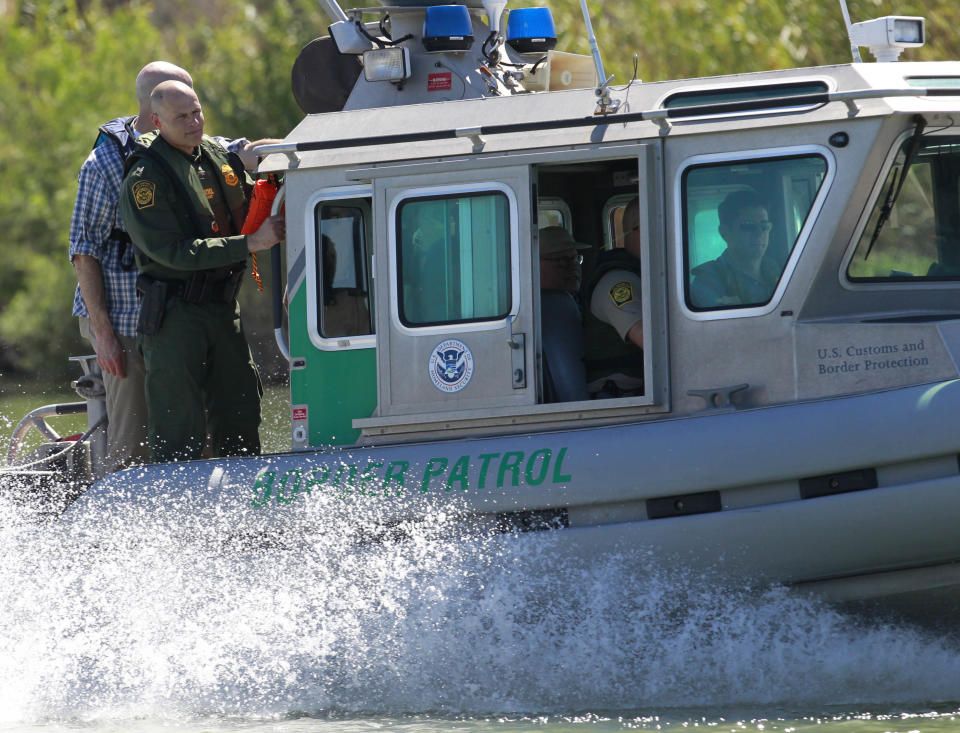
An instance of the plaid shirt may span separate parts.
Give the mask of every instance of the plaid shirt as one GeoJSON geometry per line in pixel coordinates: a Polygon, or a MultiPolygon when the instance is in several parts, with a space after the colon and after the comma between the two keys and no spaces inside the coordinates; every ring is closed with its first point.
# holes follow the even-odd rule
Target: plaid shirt
{"type": "MultiPolygon", "coordinates": [[[[72,262],[75,255],[88,255],[99,261],[103,276],[106,303],[109,318],[117,334],[135,338],[139,307],[139,300],[136,290],[137,269],[134,264],[132,246],[121,244],[109,237],[114,228],[124,230],[118,214],[118,204],[125,160],[118,145],[108,141],[93,149],[80,169],[78,193],[71,221],[69,254],[72,262]]],[[[74,316],[88,317],[89,314],[78,284],[72,312],[74,316]]],[[[249,142],[246,138],[235,139],[213,138],[230,150],[236,152],[249,142]]]]}

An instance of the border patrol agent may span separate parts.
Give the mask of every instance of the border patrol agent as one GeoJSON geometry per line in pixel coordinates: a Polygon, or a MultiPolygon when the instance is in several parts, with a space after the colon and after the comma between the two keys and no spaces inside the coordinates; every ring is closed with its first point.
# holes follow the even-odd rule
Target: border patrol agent
{"type": "Polygon", "coordinates": [[[253,235],[239,235],[246,213],[249,182],[238,159],[231,162],[225,149],[203,133],[203,113],[193,88],[174,80],[158,85],[151,94],[152,119],[159,132],[142,135],[127,163],[127,173],[121,190],[120,213],[137,250],[138,286],[142,299],[137,332],[146,367],[146,396],[148,408],[148,441],[152,461],[200,458],[209,431],[215,456],[259,453],[260,398],[263,390],[241,324],[237,296],[248,253],[268,249],[283,238],[282,216],[270,217],[253,235]]]}
{"type": "Polygon", "coordinates": [[[639,201],[634,199],[626,206],[623,217],[624,246],[601,254],[586,289],[588,310],[585,321],[585,356],[588,390],[594,397],[616,397],[643,394],[643,338],[640,266],[639,201]]]}

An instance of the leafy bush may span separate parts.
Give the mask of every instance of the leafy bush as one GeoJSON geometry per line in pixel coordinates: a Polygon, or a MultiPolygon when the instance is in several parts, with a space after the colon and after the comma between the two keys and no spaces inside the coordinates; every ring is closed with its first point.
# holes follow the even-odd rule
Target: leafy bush
{"type": "MultiPolygon", "coordinates": [[[[37,375],[55,378],[72,373],[65,356],[90,348],[76,339],[76,322],[70,315],[75,279],[67,257],[69,222],[76,191],[76,175],[93,142],[98,125],[112,117],[135,112],[134,78],[141,67],[153,59],[166,59],[190,69],[206,112],[208,132],[229,136],[282,137],[302,118],[290,91],[290,69],[301,47],[325,31],[329,21],[314,0],[168,0],[155,6],[136,0],[21,0],[0,21],[0,117],[3,133],[0,137],[0,218],[3,234],[4,267],[0,267],[0,361],[37,375]]],[[[634,53],[638,55],[639,76],[648,81],[777,68],[848,62],[850,55],[837,3],[802,0],[619,0],[615,2],[589,2],[607,68],[619,85],[631,79],[634,53]]],[[[929,45],[909,54],[912,59],[960,59],[960,7],[955,0],[849,0],[854,21],[895,13],[927,16],[929,45]]],[[[578,0],[531,0],[554,9],[562,50],[589,54],[578,0]]],[[[251,295],[249,285],[243,301],[255,339],[270,341],[269,298],[251,295]]],[[[342,2],[344,8],[370,3],[342,2]]]]}

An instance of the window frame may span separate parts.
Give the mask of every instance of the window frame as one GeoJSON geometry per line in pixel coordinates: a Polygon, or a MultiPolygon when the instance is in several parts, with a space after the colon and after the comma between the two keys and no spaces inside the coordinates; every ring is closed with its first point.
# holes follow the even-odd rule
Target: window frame
{"type": "Polygon", "coordinates": [[[604,204],[602,208],[603,226],[603,251],[610,251],[616,247],[616,243],[612,229],[610,225],[610,214],[615,210],[619,208],[626,208],[626,206],[632,199],[637,198],[638,194],[632,192],[630,193],[621,193],[612,195],[604,204]]]}
{"type": "MultiPolygon", "coordinates": [[[[722,84],[712,83],[691,85],[671,90],[657,100],[656,108],[679,112],[686,108],[682,106],[668,106],[669,101],[688,96],[725,93],[735,94],[739,89],[750,90],[771,88],[775,89],[806,84],[824,85],[826,94],[834,92],[837,87],[836,80],[827,76],[811,76],[792,79],[785,82],[780,81],[758,84],[722,84]]],[[[808,104],[789,106],[777,106],[732,112],[716,112],[701,114],[673,114],[670,118],[672,125],[707,120],[745,117],[794,114],[813,110],[824,105],[817,102],[808,104]]],[[[688,109],[696,109],[695,105],[688,109]]]]}
{"type": "Polygon", "coordinates": [[[541,210],[548,210],[559,211],[564,221],[564,228],[572,235],[573,230],[572,225],[572,212],[568,204],[562,198],[554,197],[542,197],[537,200],[538,229],[540,227],[539,216],[541,210]]]}
{"type": "MultiPolygon", "coordinates": [[[[309,234],[304,250],[305,258],[305,277],[307,281],[307,328],[310,341],[313,346],[322,351],[338,351],[375,348],[377,341],[375,333],[354,336],[324,337],[321,333],[320,311],[321,284],[318,280],[318,265],[320,242],[320,233],[317,221],[317,208],[326,203],[345,200],[366,199],[369,204],[364,227],[367,238],[365,255],[368,259],[367,276],[368,305],[374,330],[376,326],[374,312],[375,304],[374,283],[371,266],[373,251],[373,189],[369,185],[322,188],[313,193],[304,207],[305,229],[309,234]]],[[[290,291],[295,292],[297,285],[290,283],[290,291]]]]}
{"type": "Polygon", "coordinates": [[[675,285],[681,311],[688,319],[695,321],[705,321],[763,316],[775,311],[785,291],[826,200],[836,175],[836,160],[830,148],[815,144],[806,144],[797,146],[734,151],[696,155],[684,160],[678,167],[674,185],[675,261],[675,285]],[[777,286],[768,302],[762,306],[732,307],[701,311],[692,310],[687,303],[688,290],[686,223],[686,201],[684,197],[684,182],[686,173],[690,168],[709,165],[758,162],[769,159],[806,157],[818,156],[824,159],[826,166],[823,180],[781,274],[777,286]]]}
{"type": "MultiPolygon", "coordinates": [[[[849,291],[918,290],[952,288],[960,287],[960,279],[851,279],[848,275],[850,264],[855,255],[867,226],[880,198],[885,195],[885,183],[904,143],[913,135],[913,128],[905,130],[894,139],[883,163],[878,172],[876,180],[864,206],[841,261],[838,276],[841,287],[849,291]]],[[[924,135],[924,137],[960,137],[960,124],[924,135]]]]}
{"type": "Polygon", "coordinates": [[[485,331],[503,328],[506,322],[518,315],[520,304],[518,203],[515,193],[508,185],[495,181],[481,181],[476,183],[419,187],[400,190],[390,201],[387,215],[390,291],[390,317],[393,328],[406,335],[440,335],[455,332],[485,331]],[[503,193],[507,201],[510,266],[510,308],[505,316],[491,319],[454,321],[413,326],[403,323],[400,317],[400,298],[402,290],[399,263],[398,210],[403,203],[411,199],[435,198],[454,198],[460,195],[476,196],[485,193],[503,193]]]}

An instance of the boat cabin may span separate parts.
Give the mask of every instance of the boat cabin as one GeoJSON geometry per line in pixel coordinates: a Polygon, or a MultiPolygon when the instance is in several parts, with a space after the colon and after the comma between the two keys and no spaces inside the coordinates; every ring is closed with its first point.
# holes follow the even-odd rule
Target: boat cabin
{"type": "MultiPolygon", "coordinates": [[[[404,35],[401,80],[372,80],[367,60],[341,110],[309,114],[260,167],[284,175],[288,236],[286,259],[293,449],[505,434],[666,419],[875,391],[942,380],[958,375],[943,339],[954,337],[960,305],[960,63],[863,63],[595,89],[589,59],[539,51],[552,76],[530,82],[531,59],[504,44],[494,66],[477,48],[489,32],[478,3],[466,2],[475,40],[468,51],[430,52],[425,44],[427,10],[414,4],[382,10],[396,39],[404,35]],[[642,384],[626,393],[562,401],[551,398],[543,325],[556,314],[541,296],[540,228],[559,225],[582,246],[582,283],[589,283],[603,252],[624,246],[624,209],[637,199],[641,287],[619,295],[642,305],[642,384]],[[707,281],[734,258],[737,237],[765,241],[758,275],[750,287],[729,278],[724,287],[707,281]],[[746,220],[722,222],[723,202],[739,192],[754,198],[746,220]]],[[[583,315],[589,308],[587,292],[573,293],[583,315]]],[[[348,22],[361,26],[359,10],[348,22]]],[[[357,56],[327,49],[351,61],[357,56]]]]}

